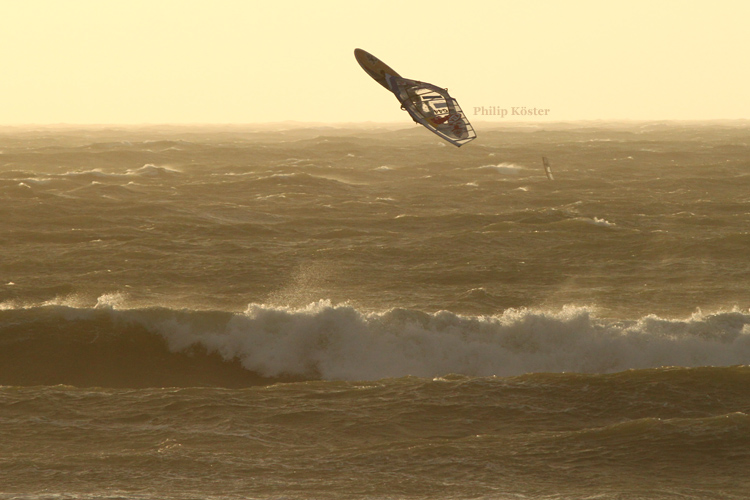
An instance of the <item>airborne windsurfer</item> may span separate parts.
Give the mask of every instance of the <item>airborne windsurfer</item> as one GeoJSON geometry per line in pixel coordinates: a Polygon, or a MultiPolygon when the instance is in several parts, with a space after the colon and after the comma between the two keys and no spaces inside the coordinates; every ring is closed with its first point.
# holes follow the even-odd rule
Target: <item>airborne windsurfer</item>
{"type": "Polygon", "coordinates": [[[407,111],[415,123],[421,124],[440,137],[458,147],[476,138],[476,133],[456,101],[448,94],[447,90],[425,82],[403,78],[382,62],[361,49],[355,49],[355,56],[362,67],[370,76],[394,94],[401,104],[401,109],[407,111]]]}

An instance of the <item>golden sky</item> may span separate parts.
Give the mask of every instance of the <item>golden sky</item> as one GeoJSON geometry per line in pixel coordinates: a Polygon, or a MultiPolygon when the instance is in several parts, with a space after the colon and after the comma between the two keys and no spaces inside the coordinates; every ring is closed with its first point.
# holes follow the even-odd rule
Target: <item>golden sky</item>
{"type": "Polygon", "coordinates": [[[0,0],[0,124],[40,124],[253,123],[291,120],[309,122],[408,121],[395,98],[365,74],[354,59],[353,50],[358,47],[371,52],[404,76],[448,88],[472,120],[475,107],[507,109],[509,116],[484,116],[495,122],[648,119],[665,120],[750,118],[750,2],[742,0],[513,1],[497,0],[359,1],[221,0],[0,0]],[[549,109],[548,116],[511,116],[513,107],[549,109]]]}

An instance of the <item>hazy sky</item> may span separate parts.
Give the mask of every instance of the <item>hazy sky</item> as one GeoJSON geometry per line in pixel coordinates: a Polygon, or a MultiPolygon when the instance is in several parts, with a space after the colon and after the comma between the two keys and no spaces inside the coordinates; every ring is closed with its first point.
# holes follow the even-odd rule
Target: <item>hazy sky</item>
{"type": "Polygon", "coordinates": [[[472,119],[475,107],[507,109],[509,116],[484,116],[495,122],[591,119],[721,119],[750,118],[750,1],[678,1],[573,1],[431,0],[420,2],[397,1],[83,0],[0,0],[0,124],[98,123],[248,123],[290,120],[324,122],[409,121],[393,96],[368,77],[354,60],[353,50],[359,46],[383,60],[405,77],[426,81],[448,89],[472,119]],[[510,116],[513,107],[550,109],[547,117],[510,116]]]}

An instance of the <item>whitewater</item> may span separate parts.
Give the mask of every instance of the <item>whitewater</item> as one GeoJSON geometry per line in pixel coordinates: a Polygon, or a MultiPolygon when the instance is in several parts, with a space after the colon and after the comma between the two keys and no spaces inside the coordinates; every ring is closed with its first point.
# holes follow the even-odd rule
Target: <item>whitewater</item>
{"type": "Polygon", "coordinates": [[[0,129],[0,498],[219,498],[246,498],[745,499],[750,423],[750,267],[750,146],[746,122],[710,123],[594,123],[477,127],[480,137],[464,148],[447,148],[422,129],[369,124],[334,127],[293,126],[6,127],[0,129]],[[551,158],[555,180],[545,177],[541,157],[551,158]]]}

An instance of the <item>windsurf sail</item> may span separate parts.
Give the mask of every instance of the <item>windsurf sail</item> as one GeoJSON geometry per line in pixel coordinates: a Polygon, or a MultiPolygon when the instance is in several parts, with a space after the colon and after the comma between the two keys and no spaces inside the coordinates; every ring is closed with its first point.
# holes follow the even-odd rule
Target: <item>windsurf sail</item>
{"type": "Polygon", "coordinates": [[[542,157],[544,169],[546,175],[549,180],[554,180],[551,170],[550,164],[548,159],[546,158],[548,157],[542,157]]]}
{"type": "Polygon", "coordinates": [[[390,89],[396,96],[402,106],[416,122],[424,126],[429,130],[447,141],[459,147],[476,138],[476,133],[455,99],[450,96],[446,90],[428,83],[407,79],[386,73],[385,78],[390,89]]]}
{"type": "Polygon", "coordinates": [[[385,74],[389,74],[400,77],[398,73],[383,62],[371,54],[361,49],[357,48],[354,52],[356,59],[364,71],[382,86],[389,90],[390,90],[385,78],[385,74]]]}

